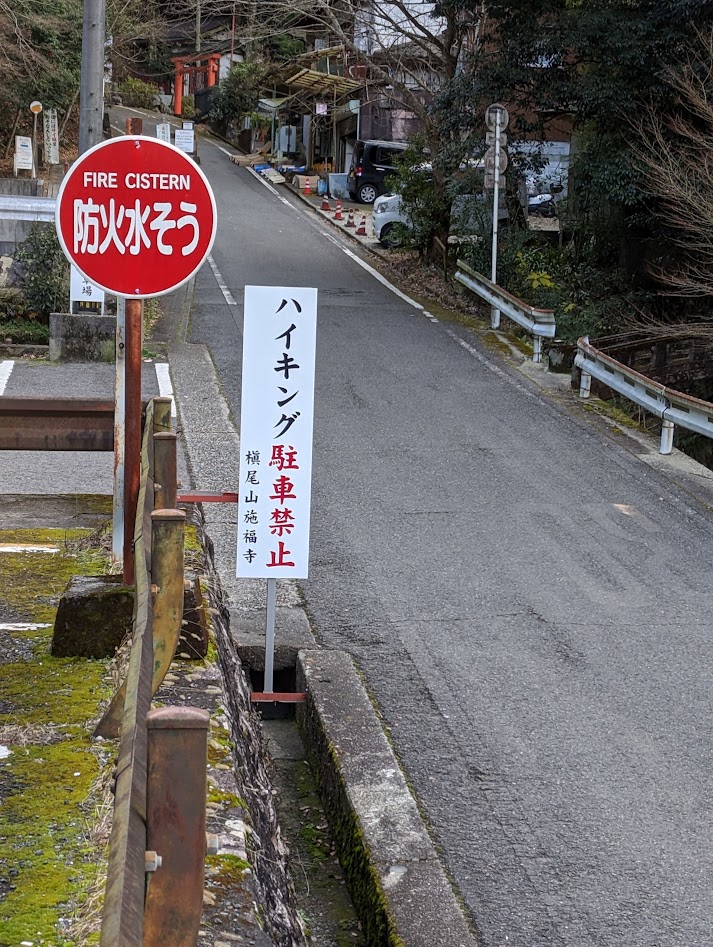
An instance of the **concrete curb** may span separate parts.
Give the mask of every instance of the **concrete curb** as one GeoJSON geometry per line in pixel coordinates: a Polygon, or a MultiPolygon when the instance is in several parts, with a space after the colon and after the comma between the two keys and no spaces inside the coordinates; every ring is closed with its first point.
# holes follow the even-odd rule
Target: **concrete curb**
{"type": "Polygon", "coordinates": [[[476,942],[443,869],[391,747],[348,654],[338,651],[301,651],[297,659],[297,690],[307,690],[307,702],[298,709],[297,717],[310,761],[316,776],[338,854],[353,901],[363,926],[365,941],[372,947],[475,947],[476,942]]]}

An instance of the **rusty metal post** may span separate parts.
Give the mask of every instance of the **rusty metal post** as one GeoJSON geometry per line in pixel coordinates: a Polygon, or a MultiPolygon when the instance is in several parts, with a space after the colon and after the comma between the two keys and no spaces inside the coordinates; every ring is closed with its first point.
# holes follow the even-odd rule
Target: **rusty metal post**
{"type": "Polygon", "coordinates": [[[140,480],[142,425],[141,356],[142,322],[143,307],[141,299],[127,299],[125,309],[126,328],[125,333],[125,366],[126,379],[125,402],[125,500],[123,578],[126,585],[134,585],[134,558],[133,541],[140,480]]]}
{"type": "Polygon", "coordinates": [[[153,430],[155,434],[165,432],[170,432],[172,428],[171,415],[172,399],[169,397],[157,397],[153,399],[154,410],[153,417],[153,430]]]}
{"type": "Polygon", "coordinates": [[[148,733],[147,848],[161,856],[161,866],[150,874],[145,905],[143,947],[195,947],[202,915],[206,845],[206,782],[209,715],[205,710],[185,707],[168,707],[151,711],[146,718],[148,733]]]}
{"type": "Polygon", "coordinates": [[[154,451],[154,510],[175,510],[177,499],[177,457],[177,438],[176,434],[169,432],[154,433],[153,441],[154,451]]]}

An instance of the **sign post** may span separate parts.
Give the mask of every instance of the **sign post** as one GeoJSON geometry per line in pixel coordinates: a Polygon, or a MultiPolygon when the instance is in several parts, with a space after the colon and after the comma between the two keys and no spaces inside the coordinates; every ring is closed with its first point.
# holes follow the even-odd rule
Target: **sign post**
{"type": "Polygon", "coordinates": [[[33,163],[32,178],[37,178],[37,121],[38,115],[42,112],[43,108],[42,103],[36,100],[30,104],[30,110],[33,115],[32,149],[33,157],[33,163]]]}
{"type": "Polygon", "coordinates": [[[190,279],[203,263],[213,244],[216,228],[215,198],[204,174],[190,159],[172,145],[147,137],[123,137],[102,142],[82,154],[64,178],[57,199],[56,224],[59,241],[67,257],[85,279],[107,293],[126,298],[125,358],[127,378],[125,395],[126,409],[124,535],[124,581],[133,584],[133,528],[138,497],[141,435],[141,355],[143,298],[167,294],[190,279]]]}
{"type": "MultiPolygon", "coordinates": [[[[501,150],[502,140],[502,135],[509,123],[509,116],[506,107],[496,102],[486,110],[485,120],[488,128],[493,134],[494,142],[485,154],[486,175],[492,174],[493,200],[492,240],[491,255],[491,283],[497,283],[497,264],[499,209],[499,187],[502,173],[507,169],[507,155],[501,150]]],[[[496,329],[500,327],[500,312],[494,305],[491,309],[491,328],[496,329]]]]}
{"type": "Polygon", "coordinates": [[[308,577],[317,297],[316,288],[245,286],[237,550],[237,577],[267,578],[267,607],[264,694],[272,693],[277,579],[308,577]]]}

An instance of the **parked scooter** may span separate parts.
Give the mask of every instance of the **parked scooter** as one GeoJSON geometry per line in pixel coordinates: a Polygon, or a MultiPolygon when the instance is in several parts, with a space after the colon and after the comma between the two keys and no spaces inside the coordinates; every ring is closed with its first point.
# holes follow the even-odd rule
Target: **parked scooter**
{"type": "Polygon", "coordinates": [[[550,193],[544,193],[540,194],[534,194],[528,195],[528,216],[538,216],[552,218],[557,216],[557,210],[553,195],[550,193]]]}

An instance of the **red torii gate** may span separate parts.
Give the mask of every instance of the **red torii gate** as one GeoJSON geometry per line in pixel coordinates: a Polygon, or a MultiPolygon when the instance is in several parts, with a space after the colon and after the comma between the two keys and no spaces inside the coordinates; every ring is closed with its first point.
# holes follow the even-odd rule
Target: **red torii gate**
{"type": "Polygon", "coordinates": [[[183,80],[185,75],[202,73],[206,75],[206,84],[208,88],[215,85],[219,70],[221,54],[217,53],[206,54],[202,53],[196,53],[188,56],[174,57],[170,60],[175,65],[174,89],[174,114],[179,117],[182,112],[183,80]]]}

